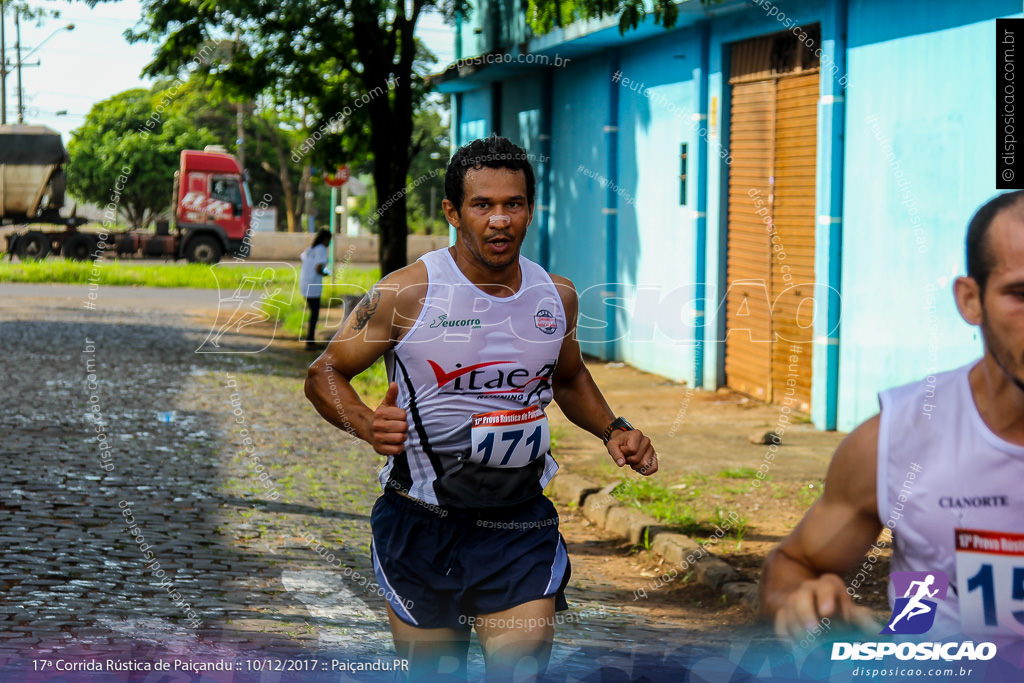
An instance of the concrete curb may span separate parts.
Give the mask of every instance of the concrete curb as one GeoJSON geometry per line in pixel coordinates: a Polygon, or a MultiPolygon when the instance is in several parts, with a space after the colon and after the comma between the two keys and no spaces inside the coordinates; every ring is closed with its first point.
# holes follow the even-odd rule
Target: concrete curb
{"type": "Polygon", "coordinates": [[[596,525],[625,538],[634,544],[649,543],[651,550],[682,571],[692,570],[701,583],[719,592],[730,600],[741,604],[754,614],[759,610],[757,584],[743,579],[736,570],[723,560],[711,554],[707,548],[713,544],[701,545],[686,535],[670,532],[658,520],[621,503],[610,494],[618,483],[602,486],[577,474],[557,474],[548,485],[546,494],[564,504],[576,504],[588,519],[596,525]]]}

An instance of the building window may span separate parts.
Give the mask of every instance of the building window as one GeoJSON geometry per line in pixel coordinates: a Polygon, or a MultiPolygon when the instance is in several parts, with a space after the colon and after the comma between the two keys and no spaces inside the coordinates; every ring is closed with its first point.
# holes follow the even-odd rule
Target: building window
{"type": "Polygon", "coordinates": [[[686,205],[687,189],[687,143],[681,144],[680,161],[680,174],[679,178],[680,182],[680,197],[679,201],[680,205],[686,205]]]}

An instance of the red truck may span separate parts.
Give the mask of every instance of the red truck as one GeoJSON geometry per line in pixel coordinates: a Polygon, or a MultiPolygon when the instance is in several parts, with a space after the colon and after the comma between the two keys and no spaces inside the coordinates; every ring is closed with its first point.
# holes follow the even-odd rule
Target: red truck
{"type": "Polygon", "coordinates": [[[167,221],[156,221],[155,231],[132,231],[108,233],[102,243],[99,234],[77,230],[86,220],[75,217],[61,217],[59,211],[64,202],[64,165],[69,159],[57,132],[41,126],[0,126],[0,223],[32,224],[31,228],[7,234],[7,254],[24,259],[40,259],[53,252],[75,260],[94,259],[107,250],[114,250],[118,257],[183,258],[189,261],[210,264],[218,262],[225,253],[247,256],[252,204],[247,185],[237,160],[222,148],[208,147],[205,151],[185,150],[181,152],[180,168],[174,175],[174,202],[173,225],[167,221]]]}

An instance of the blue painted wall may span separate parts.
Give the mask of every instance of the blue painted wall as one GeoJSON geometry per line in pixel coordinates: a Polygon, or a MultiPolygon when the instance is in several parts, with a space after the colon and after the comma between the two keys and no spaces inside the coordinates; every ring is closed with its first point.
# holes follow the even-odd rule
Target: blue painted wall
{"type": "Polygon", "coordinates": [[[633,81],[627,86],[620,80],[617,275],[624,302],[618,313],[619,356],[629,364],[679,380],[694,381],[695,221],[697,177],[701,171],[696,167],[697,135],[693,117],[697,107],[697,89],[692,76],[700,54],[694,30],[666,34],[623,50],[620,67],[622,76],[633,81]],[[689,158],[686,205],[680,203],[680,145],[687,142],[689,158]]]}
{"type": "MultiPolygon", "coordinates": [[[[545,181],[541,164],[541,145],[540,135],[543,79],[539,72],[502,82],[502,108],[500,130],[502,135],[527,151],[537,180],[536,202],[542,195],[542,186],[545,181]]],[[[539,250],[541,223],[536,205],[534,218],[522,250],[523,255],[535,261],[540,261],[539,250]]]]}
{"type": "Polygon", "coordinates": [[[957,366],[981,355],[980,334],[961,319],[953,302],[951,280],[965,271],[964,240],[966,225],[974,209],[995,193],[993,148],[995,136],[995,14],[1006,16],[1021,12],[1019,2],[944,3],[941,13],[932,5],[864,0],[850,3],[849,33],[842,297],[843,310],[840,340],[839,428],[848,430],[877,411],[876,391],[957,366]]]}
{"type": "Polygon", "coordinates": [[[488,136],[493,132],[492,117],[492,100],[490,86],[467,92],[462,94],[460,111],[458,112],[459,138],[461,144],[466,144],[474,139],[488,136]]]}
{"type": "MultiPolygon", "coordinates": [[[[707,342],[704,347],[704,388],[714,388],[725,384],[724,366],[726,329],[725,324],[726,269],[728,226],[729,157],[730,137],[729,125],[731,110],[729,76],[729,56],[733,43],[786,30],[788,26],[822,24],[824,29],[825,9],[817,2],[802,0],[798,2],[776,2],[781,14],[773,17],[755,5],[747,10],[717,17],[711,23],[709,52],[708,107],[708,162],[707,175],[708,189],[706,269],[707,279],[707,342]]],[[[818,185],[829,182],[828,168],[818,167],[816,181],[818,185]]],[[[819,391],[824,384],[816,371],[812,377],[812,393],[819,391]]],[[[819,329],[826,322],[815,316],[815,335],[824,334],[819,329]]],[[[812,412],[812,419],[818,422],[822,416],[812,412]]]]}
{"type": "Polygon", "coordinates": [[[474,0],[472,10],[469,15],[461,19],[457,34],[456,54],[467,58],[496,50],[502,47],[527,40],[528,32],[524,12],[518,10],[518,2],[514,0],[474,0]]]}
{"type": "Polygon", "coordinates": [[[574,62],[554,73],[553,83],[551,159],[552,172],[551,225],[550,231],[551,251],[550,271],[572,279],[580,294],[580,341],[583,352],[602,357],[606,357],[605,334],[606,305],[604,293],[609,278],[604,266],[606,257],[605,240],[605,190],[588,175],[607,176],[607,150],[605,126],[609,119],[610,62],[605,54],[574,62]]]}
{"type": "MultiPolygon", "coordinates": [[[[994,16],[1021,16],[1019,3],[994,0],[986,3],[837,0],[827,3],[782,0],[775,4],[797,24],[821,23],[823,42],[844,52],[848,85],[844,93],[823,70],[821,95],[842,97],[838,129],[818,122],[818,281],[833,277],[842,297],[838,354],[826,359],[830,344],[815,344],[813,420],[848,430],[877,411],[876,392],[974,359],[981,354],[980,335],[960,319],[952,300],[951,279],[964,272],[963,237],[972,210],[994,194],[994,16]],[[825,372],[838,366],[837,392],[824,396],[825,372]]],[[[787,29],[757,6],[711,8],[705,103],[696,101],[704,73],[695,73],[691,59],[697,54],[697,31],[692,25],[669,32],[649,28],[621,39],[609,28],[584,35],[568,31],[565,44],[546,36],[536,44],[574,57],[569,66],[552,70],[550,270],[574,279],[581,294],[581,338],[585,353],[622,358],[639,367],[689,382],[694,365],[691,345],[672,346],[686,336],[685,303],[663,302],[666,292],[693,279],[696,268],[693,202],[678,206],[678,155],[680,141],[695,149],[697,137],[687,116],[703,104],[707,111],[707,168],[689,167],[691,194],[702,176],[707,185],[707,243],[705,255],[709,341],[703,349],[703,386],[710,389],[723,383],[723,310],[727,225],[729,118],[728,53],[733,42],[787,29]],[[616,57],[623,75],[643,82],[652,91],[646,96],[610,82],[616,57]],[[617,346],[606,345],[609,306],[620,335],[617,346]],[[609,182],[617,182],[617,217],[609,221],[609,182]],[[618,247],[608,269],[609,225],[618,247]],[[620,300],[608,301],[609,283],[620,283],[620,300]],[[617,134],[604,130],[611,121],[618,124],[617,134]],[[613,86],[620,102],[611,110],[613,86]]],[[[501,130],[534,153],[540,148],[535,135],[543,88],[538,72],[504,81],[501,130]]],[[[464,93],[458,123],[464,140],[491,132],[490,89],[464,93]]],[[[815,332],[819,343],[827,333],[826,307],[817,306],[815,332]]],[[[836,109],[836,101],[819,104],[819,118],[836,109]]],[[[536,230],[525,250],[536,258],[536,230]]]]}

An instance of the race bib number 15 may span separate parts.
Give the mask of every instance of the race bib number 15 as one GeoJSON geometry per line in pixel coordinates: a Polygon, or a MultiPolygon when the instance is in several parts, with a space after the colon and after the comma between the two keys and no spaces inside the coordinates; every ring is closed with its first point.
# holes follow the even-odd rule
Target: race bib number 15
{"type": "Polygon", "coordinates": [[[1024,636],[1024,534],[983,530],[955,529],[957,583],[962,625],[965,632],[989,635],[1024,636]]]}
{"type": "Polygon", "coordinates": [[[550,428],[544,411],[535,405],[521,410],[498,411],[472,415],[472,449],[468,460],[488,467],[511,468],[522,467],[545,455],[550,447],[550,428]]]}

